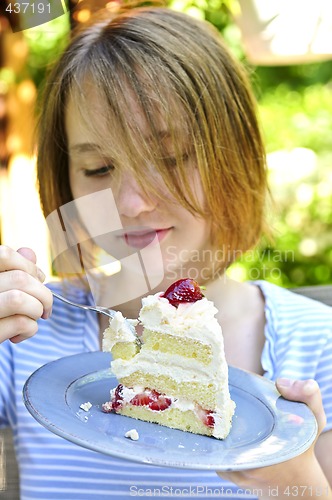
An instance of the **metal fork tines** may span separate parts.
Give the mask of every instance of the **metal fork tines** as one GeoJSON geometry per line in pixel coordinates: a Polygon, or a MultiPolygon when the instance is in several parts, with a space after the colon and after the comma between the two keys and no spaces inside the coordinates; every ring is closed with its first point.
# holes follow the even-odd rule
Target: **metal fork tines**
{"type": "Polygon", "coordinates": [[[52,292],[53,296],[65,303],[66,303],[72,306],[77,307],[82,309],[95,311],[101,314],[103,314],[111,318],[113,318],[116,312],[114,310],[106,308],[107,307],[95,306],[85,305],[74,302],[64,297],[53,291],[52,292]]]}

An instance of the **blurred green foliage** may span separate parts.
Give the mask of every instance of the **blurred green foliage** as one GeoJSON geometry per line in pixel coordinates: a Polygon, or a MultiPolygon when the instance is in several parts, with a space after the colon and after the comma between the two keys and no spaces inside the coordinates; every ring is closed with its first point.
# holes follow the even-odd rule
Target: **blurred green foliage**
{"type": "MultiPolygon", "coordinates": [[[[251,279],[253,274],[278,284],[290,287],[332,283],[332,143],[331,139],[332,121],[332,82],[294,85],[294,81],[290,80],[266,88],[262,87],[259,103],[261,121],[267,147],[270,182],[274,203],[269,210],[269,220],[274,239],[272,244],[262,243],[257,257],[253,262],[244,257],[240,264],[234,265],[234,272],[240,274],[243,279],[251,279]]],[[[324,74],[329,63],[314,66],[324,74]]],[[[311,72],[311,65],[307,65],[303,70],[304,75],[311,72]]]]}
{"type": "MultiPolygon", "coordinates": [[[[29,50],[29,55],[27,62],[26,70],[35,83],[37,88],[41,88],[48,70],[64,49],[68,41],[70,31],[69,16],[66,14],[46,23],[23,31],[29,50]]],[[[53,2],[56,0],[48,0],[53,2]]]]}
{"type": "MultiPolygon", "coordinates": [[[[268,207],[268,220],[273,236],[272,241],[263,240],[257,249],[248,253],[230,268],[230,274],[239,279],[265,279],[287,287],[332,283],[332,149],[331,145],[332,115],[332,61],[320,63],[289,66],[252,67],[245,60],[240,33],[231,16],[238,7],[237,0],[168,0],[169,7],[212,22],[222,34],[234,54],[248,66],[258,101],[260,117],[269,155],[269,170],[271,190],[274,200],[268,207]]],[[[46,30],[26,30],[30,51],[28,69],[38,87],[43,82],[48,65],[55,59],[67,42],[69,30],[68,16],[63,16],[44,26],[46,30]]]]}
{"type": "Polygon", "coordinates": [[[273,194],[274,200],[268,210],[270,227],[272,234],[272,241],[264,240],[255,251],[249,252],[237,263],[231,267],[230,274],[234,277],[241,280],[250,279],[265,279],[277,284],[289,287],[332,283],[332,212],[331,208],[332,194],[332,171],[331,167],[332,153],[317,154],[312,150],[301,148],[296,148],[289,151],[283,149],[269,155],[269,168],[271,190],[273,194]]]}
{"type": "Polygon", "coordinates": [[[268,154],[269,176],[273,203],[269,203],[267,213],[272,239],[263,238],[257,249],[250,251],[229,269],[230,274],[240,280],[264,279],[283,286],[291,287],[332,283],[332,142],[331,138],[332,124],[332,62],[328,61],[320,63],[280,66],[251,67],[245,59],[240,32],[231,18],[238,7],[237,0],[171,0],[171,6],[212,22],[219,30],[235,55],[247,65],[258,101],[260,117],[268,154]]]}

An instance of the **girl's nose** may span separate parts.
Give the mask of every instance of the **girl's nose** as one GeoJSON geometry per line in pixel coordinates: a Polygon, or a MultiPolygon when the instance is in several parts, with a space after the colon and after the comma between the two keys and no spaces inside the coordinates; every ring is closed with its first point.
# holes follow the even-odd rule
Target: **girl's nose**
{"type": "Polygon", "coordinates": [[[115,199],[118,211],[120,215],[129,218],[137,218],[141,213],[154,211],[156,203],[144,192],[133,175],[126,173],[123,176],[115,194],[115,199]]]}

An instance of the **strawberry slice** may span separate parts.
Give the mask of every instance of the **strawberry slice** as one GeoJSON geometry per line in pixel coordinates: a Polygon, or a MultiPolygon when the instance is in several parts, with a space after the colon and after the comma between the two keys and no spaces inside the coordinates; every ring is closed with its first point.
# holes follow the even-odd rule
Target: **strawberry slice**
{"type": "Polygon", "coordinates": [[[190,303],[195,302],[202,299],[204,296],[198,283],[194,280],[190,278],[185,278],[176,281],[169,287],[163,295],[173,306],[178,307],[179,304],[184,303],[190,303]]]}
{"type": "Polygon", "coordinates": [[[123,403],[123,385],[119,384],[116,388],[112,397],[111,400],[103,404],[102,405],[102,410],[106,413],[117,412],[115,411],[122,407],[123,403]]]}
{"type": "Polygon", "coordinates": [[[212,411],[204,409],[198,405],[196,407],[196,411],[199,418],[200,418],[204,425],[205,425],[208,427],[213,428],[215,424],[215,420],[212,411]]]}
{"type": "Polygon", "coordinates": [[[123,386],[124,385],[120,384],[116,387],[114,394],[114,396],[112,399],[112,409],[115,411],[123,405],[123,386]]]}
{"type": "Polygon", "coordinates": [[[172,403],[171,399],[166,397],[162,395],[159,395],[157,399],[150,402],[149,404],[149,408],[154,411],[163,411],[167,409],[171,404],[172,403]]]}
{"type": "Polygon", "coordinates": [[[156,411],[162,411],[168,408],[171,404],[171,399],[168,398],[154,390],[146,390],[145,392],[137,394],[131,399],[130,404],[137,406],[148,406],[151,410],[156,411]]]}
{"type": "Polygon", "coordinates": [[[207,413],[203,422],[206,426],[213,428],[215,424],[215,420],[210,411],[209,413],[207,413]]]}
{"type": "Polygon", "coordinates": [[[137,406],[148,406],[151,400],[149,394],[145,392],[137,394],[131,399],[130,404],[137,406]]]}

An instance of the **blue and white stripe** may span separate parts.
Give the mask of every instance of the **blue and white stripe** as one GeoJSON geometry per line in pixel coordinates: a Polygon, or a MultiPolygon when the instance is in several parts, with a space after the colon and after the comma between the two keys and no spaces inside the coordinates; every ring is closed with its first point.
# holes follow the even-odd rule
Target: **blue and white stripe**
{"type": "MultiPolygon", "coordinates": [[[[21,478],[21,500],[95,500],[109,498],[128,499],[134,497],[149,498],[153,496],[177,496],[185,499],[194,498],[257,498],[235,486],[220,479],[215,472],[160,468],[128,462],[99,454],[75,445],[57,436],[40,426],[25,409],[22,399],[22,387],[30,374],[44,364],[64,356],[99,350],[98,322],[95,313],[69,307],[55,300],[52,317],[46,321],[41,320],[38,334],[28,341],[15,345],[7,341],[0,346],[0,425],[13,427],[21,478]]],[[[332,309],[265,282],[257,282],[266,300],[266,341],[261,360],[267,377],[273,380],[279,376],[295,378],[315,378],[321,386],[328,421],[326,430],[332,427],[332,309]]],[[[84,303],[88,300],[84,291],[72,288],[72,299],[84,303]]],[[[45,392],[49,388],[45,379],[45,392]]]]}

